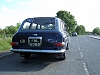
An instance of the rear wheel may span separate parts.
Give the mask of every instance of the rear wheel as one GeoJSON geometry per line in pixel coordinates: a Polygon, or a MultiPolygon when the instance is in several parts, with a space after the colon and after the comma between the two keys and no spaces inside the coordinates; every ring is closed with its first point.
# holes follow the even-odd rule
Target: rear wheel
{"type": "Polygon", "coordinates": [[[60,53],[58,57],[60,61],[61,60],[65,60],[66,58],[66,56],[65,51],[64,53],[60,53]]]}
{"type": "Polygon", "coordinates": [[[66,50],[70,49],[69,48],[69,45],[67,44],[66,50]]]}

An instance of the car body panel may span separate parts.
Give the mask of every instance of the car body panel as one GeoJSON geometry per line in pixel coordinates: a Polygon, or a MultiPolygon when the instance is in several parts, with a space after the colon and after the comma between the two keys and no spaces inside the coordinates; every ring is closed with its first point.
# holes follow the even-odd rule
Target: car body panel
{"type": "Polygon", "coordinates": [[[66,47],[68,46],[69,41],[69,37],[66,30],[64,25],[66,24],[60,19],[55,17],[36,17],[34,18],[28,18],[23,21],[18,31],[18,32],[15,33],[12,38],[12,42],[16,42],[19,44],[16,46],[11,46],[13,47],[9,50],[13,52],[19,53],[23,52],[24,53],[64,53],[66,51],[66,47]],[[64,44],[61,46],[56,46],[53,44],[58,43],[64,44]]]}

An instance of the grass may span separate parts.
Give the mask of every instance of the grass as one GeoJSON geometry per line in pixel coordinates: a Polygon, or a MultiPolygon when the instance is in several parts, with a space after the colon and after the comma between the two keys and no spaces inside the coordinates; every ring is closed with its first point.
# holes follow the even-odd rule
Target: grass
{"type": "Polygon", "coordinates": [[[11,48],[10,41],[11,43],[11,38],[5,38],[7,39],[0,38],[0,52],[3,51],[9,50],[11,48]]]}

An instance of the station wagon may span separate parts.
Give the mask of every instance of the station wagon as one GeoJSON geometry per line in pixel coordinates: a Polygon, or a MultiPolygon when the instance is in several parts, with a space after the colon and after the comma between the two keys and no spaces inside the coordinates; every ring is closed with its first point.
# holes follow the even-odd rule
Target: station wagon
{"type": "Polygon", "coordinates": [[[24,57],[25,59],[30,57],[31,54],[34,54],[38,53],[36,54],[45,53],[50,53],[57,54],[59,58],[59,59],[64,60],[66,59],[66,50],[68,50],[69,46],[69,40],[68,31],[67,33],[64,21],[56,17],[36,17],[32,18],[28,18],[23,21],[19,28],[17,32],[13,35],[11,44],[12,46],[13,47],[9,50],[16,53],[19,53],[21,57],[24,57]]]}

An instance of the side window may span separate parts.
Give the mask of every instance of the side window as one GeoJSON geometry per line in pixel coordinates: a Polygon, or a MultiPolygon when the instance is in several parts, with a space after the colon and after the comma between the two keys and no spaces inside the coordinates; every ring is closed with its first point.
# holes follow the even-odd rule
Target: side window
{"type": "Polygon", "coordinates": [[[65,24],[61,21],[60,23],[61,27],[60,25],[61,31],[66,31],[66,29],[65,24]]]}
{"type": "Polygon", "coordinates": [[[60,28],[62,32],[63,30],[63,26],[61,20],[60,22],[60,28]]]}
{"type": "Polygon", "coordinates": [[[25,29],[29,29],[30,23],[29,22],[25,22],[22,29],[24,30],[25,29]]]}

